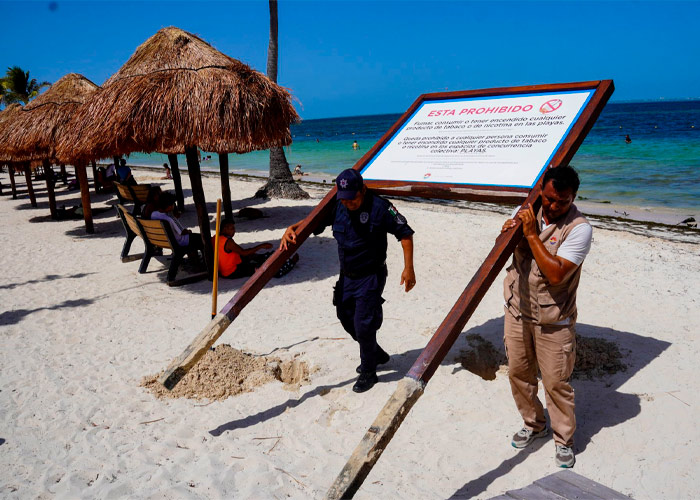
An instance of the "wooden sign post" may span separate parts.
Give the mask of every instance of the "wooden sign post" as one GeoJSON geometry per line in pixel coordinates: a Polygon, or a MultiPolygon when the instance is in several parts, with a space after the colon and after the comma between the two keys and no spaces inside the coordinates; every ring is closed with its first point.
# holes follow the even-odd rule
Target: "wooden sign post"
{"type": "MultiPolygon", "coordinates": [[[[460,334],[481,300],[511,255],[522,236],[522,225],[519,220],[515,227],[499,236],[490,252],[416,361],[379,414],[328,491],[326,499],[352,498],[363,482],[412,407],[423,393],[428,382],[460,334]]],[[[504,96],[534,95],[545,98],[538,111],[547,118],[535,115],[538,120],[531,123],[562,122],[561,113],[556,113],[564,104],[561,98],[550,94],[588,90],[588,96],[549,156],[549,161],[536,175],[526,200],[536,212],[540,202],[541,178],[548,165],[568,164],[592,127],[613,91],[613,84],[610,80],[575,84],[478,91],[465,94],[482,97],[495,95],[504,96]]],[[[486,144],[502,144],[518,135],[519,127],[506,127],[494,134],[471,134],[486,144]]],[[[553,137],[540,137],[544,132],[528,132],[522,134],[520,145],[523,139],[542,141],[553,137]]],[[[499,128],[501,122],[496,121],[493,128],[499,128]]],[[[547,124],[534,128],[548,128],[547,124]]],[[[432,191],[430,186],[425,186],[428,192],[432,191]]],[[[401,186],[407,183],[394,183],[401,186]]]]}
{"type": "Polygon", "coordinates": [[[211,316],[212,320],[216,316],[218,295],[218,275],[219,259],[218,261],[219,253],[219,242],[221,219],[221,199],[217,199],[215,232],[214,245],[213,281],[212,294],[212,311],[211,316]]]}
{"type": "MultiPolygon", "coordinates": [[[[411,107],[354,167],[362,172],[368,187],[382,194],[502,202],[527,201],[535,206],[539,201],[541,175],[548,166],[568,163],[592,127],[613,91],[612,80],[431,94],[421,95],[411,107]]],[[[428,344],[369,429],[328,492],[327,498],[351,498],[359,488],[456,339],[522,237],[521,223],[498,237],[493,248],[428,344]]],[[[336,193],[334,187],[304,220],[297,231],[297,243],[274,253],[162,374],[159,381],[170,390],[193,367],[290,256],[294,254],[331,209],[336,193]]]]}

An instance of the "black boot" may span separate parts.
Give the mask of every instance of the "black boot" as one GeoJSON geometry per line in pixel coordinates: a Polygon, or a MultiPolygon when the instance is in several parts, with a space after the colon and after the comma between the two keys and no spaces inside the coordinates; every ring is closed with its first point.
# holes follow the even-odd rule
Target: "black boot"
{"type": "Polygon", "coordinates": [[[359,376],[356,382],[353,386],[352,390],[357,393],[362,393],[367,391],[373,387],[378,381],[378,378],[375,372],[362,372],[359,376]]]}
{"type": "MultiPolygon", "coordinates": [[[[377,356],[377,366],[385,364],[389,362],[391,358],[390,355],[380,348],[381,349],[381,353],[377,356]]],[[[356,367],[356,373],[360,374],[362,372],[361,368],[361,364],[356,367]]]]}

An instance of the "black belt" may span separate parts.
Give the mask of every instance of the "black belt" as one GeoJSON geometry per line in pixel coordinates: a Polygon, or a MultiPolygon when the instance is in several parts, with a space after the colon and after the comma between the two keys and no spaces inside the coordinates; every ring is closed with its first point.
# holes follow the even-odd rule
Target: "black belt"
{"type": "Polygon", "coordinates": [[[357,271],[353,271],[341,270],[340,275],[347,277],[351,279],[359,279],[382,272],[386,275],[387,273],[386,263],[382,263],[382,264],[378,266],[374,266],[364,269],[357,271]]]}

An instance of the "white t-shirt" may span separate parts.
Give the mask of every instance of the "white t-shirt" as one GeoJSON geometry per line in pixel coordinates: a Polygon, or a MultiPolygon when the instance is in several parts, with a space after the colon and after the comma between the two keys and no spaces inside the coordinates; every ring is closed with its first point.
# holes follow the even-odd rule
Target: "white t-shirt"
{"type": "MultiPolygon", "coordinates": [[[[557,255],[578,266],[583,262],[590,250],[592,241],[592,226],[588,223],[582,223],[573,228],[557,250],[557,255]]],[[[544,218],[541,222],[541,230],[544,231],[549,225],[545,224],[544,218]]],[[[512,213],[511,218],[514,218],[521,207],[517,207],[512,213]]]]}
{"type": "Polygon", "coordinates": [[[154,211],[151,215],[151,220],[161,220],[165,221],[169,223],[174,235],[177,242],[180,246],[184,247],[188,246],[189,242],[189,234],[182,234],[184,228],[182,227],[177,219],[165,213],[158,211],[154,211]]]}

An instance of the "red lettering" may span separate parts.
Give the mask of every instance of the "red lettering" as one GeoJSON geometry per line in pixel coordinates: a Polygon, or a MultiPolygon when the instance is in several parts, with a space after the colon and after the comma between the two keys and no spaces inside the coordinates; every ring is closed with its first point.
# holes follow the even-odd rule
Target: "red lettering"
{"type": "Polygon", "coordinates": [[[485,112],[485,108],[480,108],[476,110],[476,114],[483,114],[485,112]]]}
{"type": "Polygon", "coordinates": [[[534,107],[531,105],[527,105],[521,109],[524,111],[529,111],[534,107]]]}

